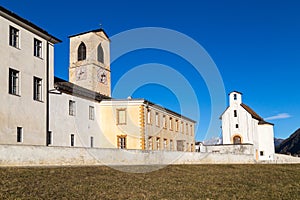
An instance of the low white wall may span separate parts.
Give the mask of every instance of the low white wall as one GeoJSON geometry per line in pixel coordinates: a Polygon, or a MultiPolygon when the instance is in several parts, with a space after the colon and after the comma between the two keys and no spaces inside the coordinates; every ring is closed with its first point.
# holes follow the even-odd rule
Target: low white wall
{"type": "Polygon", "coordinates": [[[231,163],[236,164],[251,163],[255,163],[255,161],[252,154],[238,154],[210,153],[188,152],[155,151],[128,150],[110,149],[86,148],[51,147],[39,146],[29,146],[7,145],[0,145],[0,166],[39,166],[84,165],[106,165],[110,166],[127,165],[158,165],[181,164],[227,164],[231,163]]]}
{"type": "Polygon", "coordinates": [[[205,147],[205,152],[211,153],[210,152],[226,154],[242,154],[247,155],[251,154],[253,157],[253,145],[251,144],[242,144],[238,145],[213,145],[203,146],[204,149],[205,147]]]}

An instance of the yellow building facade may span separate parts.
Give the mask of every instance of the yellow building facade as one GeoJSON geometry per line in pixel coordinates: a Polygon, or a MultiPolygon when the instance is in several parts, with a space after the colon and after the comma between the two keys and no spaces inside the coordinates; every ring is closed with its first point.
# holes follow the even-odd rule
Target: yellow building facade
{"type": "Polygon", "coordinates": [[[114,99],[109,100],[103,100],[100,104],[100,109],[103,117],[101,119],[101,131],[116,148],[150,150],[184,151],[194,151],[194,133],[195,121],[180,115],[170,110],[164,108],[146,100],[142,99],[128,99],[124,100],[114,99]]]}

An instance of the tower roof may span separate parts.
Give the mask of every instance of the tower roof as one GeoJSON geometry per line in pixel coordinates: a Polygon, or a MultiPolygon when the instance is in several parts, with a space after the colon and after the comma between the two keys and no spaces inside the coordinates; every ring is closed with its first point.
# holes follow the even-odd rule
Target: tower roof
{"type": "Polygon", "coordinates": [[[95,33],[98,32],[103,32],[103,33],[107,38],[109,41],[109,36],[107,34],[104,30],[105,29],[99,28],[101,29],[97,29],[93,30],[80,33],[69,36],[68,35],[69,38],[74,37],[81,35],[82,35],[89,33],[93,33],[91,32],[95,33]]]}
{"type": "Polygon", "coordinates": [[[237,93],[241,95],[242,95],[242,93],[238,91],[233,91],[228,94],[229,95],[232,93],[237,93]]]}

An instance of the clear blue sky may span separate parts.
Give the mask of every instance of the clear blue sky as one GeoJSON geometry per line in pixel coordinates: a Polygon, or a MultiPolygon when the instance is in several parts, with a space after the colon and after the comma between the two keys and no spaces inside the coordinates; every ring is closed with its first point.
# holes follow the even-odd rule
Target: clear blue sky
{"type": "MultiPolygon", "coordinates": [[[[244,93],[243,101],[264,118],[276,116],[269,121],[275,124],[275,136],[279,138],[286,138],[300,126],[300,11],[300,2],[295,0],[280,1],[276,0],[260,1],[256,0],[234,1],[229,0],[223,1],[208,0],[204,1],[166,1],[159,0],[143,1],[133,0],[129,1],[113,0],[108,1],[94,0],[89,0],[78,2],[51,0],[40,1],[34,0],[28,1],[2,0],[1,5],[34,23],[64,41],[55,47],[55,75],[67,79],[68,75],[69,43],[67,36],[86,31],[99,28],[100,22],[110,37],[122,31],[140,27],[162,27],[175,30],[187,35],[195,40],[204,47],[216,64],[222,76],[227,94],[234,89],[244,93]]],[[[131,53],[121,58],[111,65],[113,86],[120,77],[134,66],[154,62],[161,63],[172,67],[184,75],[196,89],[201,111],[201,118],[196,140],[202,140],[205,136],[210,116],[210,97],[206,85],[200,76],[195,75],[193,70],[185,60],[171,53],[154,50],[145,50],[131,53]]],[[[134,93],[132,97],[143,97],[176,111],[180,110],[176,96],[168,89],[157,85],[147,85],[140,88],[134,93]]],[[[193,118],[193,107],[189,104],[191,111],[189,116],[193,118]]]]}

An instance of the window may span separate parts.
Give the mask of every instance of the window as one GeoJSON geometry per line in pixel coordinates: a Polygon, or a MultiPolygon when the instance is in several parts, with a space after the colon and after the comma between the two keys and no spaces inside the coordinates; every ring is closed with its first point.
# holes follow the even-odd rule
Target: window
{"type": "Polygon", "coordinates": [[[170,151],[174,150],[173,149],[173,140],[170,140],[170,151]]]}
{"type": "Polygon", "coordinates": [[[192,137],[193,133],[193,125],[190,125],[190,134],[192,137]]]}
{"type": "Polygon", "coordinates": [[[126,149],[126,135],[120,135],[122,136],[117,136],[118,144],[117,143],[118,147],[118,148],[125,149],[126,149]]]}
{"type": "Polygon", "coordinates": [[[36,39],[34,39],[34,56],[42,58],[42,42],[40,40],[36,39]]]}
{"type": "Polygon", "coordinates": [[[186,123],[186,135],[190,134],[189,133],[189,130],[188,123],[186,123]]]}
{"type": "Polygon", "coordinates": [[[69,100],[69,115],[71,116],[75,116],[76,114],[76,108],[75,101],[69,100]]]}
{"type": "Polygon", "coordinates": [[[148,136],[148,150],[152,150],[153,148],[152,139],[151,135],[149,138],[148,136]]]}
{"type": "Polygon", "coordinates": [[[151,124],[151,110],[149,109],[147,109],[147,123],[150,124],[151,124]]]}
{"type": "Polygon", "coordinates": [[[9,69],[9,94],[18,95],[19,95],[19,72],[15,70],[11,69],[9,69]]]}
{"type": "Polygon", "coordinates": [[[172,130],[173,130],[173,120],[171,116],[169,119],[169,129],[172,130]]]}
{"type": "Polygon", "coordinates": [[[160,124],[159,117],[159,113],[157,111],[155,114],[155,123],[158,128],[159,126],[159,122],[160,124]]]}
{"type": "Polygon", "coordinates": [[[23,141],[23,131],[22,127],[17,127],[17,142],[20,143],[23,141]]]}
{"type": "Polygon", "coordinates": [[[160,138],[158,136],[156,139],[156,149],[159,150],[160,148],[160,138]]]}
{"type": "Polygon", "coordinates": [[[34,90],[33,99],[37,101],[42,101],[42,79],[35,77],[34,78],[34,90]]]}
{"type": "Polygon", "coordinates": [[[75,143],[74,138],[75,140],[74,136],[75,138],[74,134],[71,134],[71,144],[70,142],[71,147],[73,147],[75,143]]]}
{"type": "Polygon", "coordinates": [[[81,61],[86,59],[86,47],[84,43],[83,42],[79,45],[78,50],[78,61],[81,61]]]}
{"type": "Polygon", "coordinates": [[[163,128],[165,128],[166,130],[167,126],[166,117],[164,114],[163,119],[163,128]]]}
{"type": "Polygon", "coordinates": [[[177,140],[177,151],[184,151],[184,141],[182,140],[177,140]]]}
{"type": "Polygon", "coordinates": [[[99,44],[98,47],[98,54],[97,58],[99,62],[104,63],[104,52],[101,44],[99,44]]]}
{"type": "Polygon", "coordinates": [[[234,136],[233,140],[233,144],[241,144],[241,137],[239,136],[234,136]]]}
{"type": "Polygon", "coordinates": [[[163,143],[164,147],[164,150],[167,150],[167,139],[164,139],[163,143]]]}
{"type": "Polygon", "coordinates": [[[52,133],[53,132],[49,131],[47,133],[47,139],[46,144],[47,146],[52,144],[52,133]]]}
{"type": "Polygon", "coordinates": [[[89,106],[89,118],[90,120],[94,120],[94,107],[93,106],[89,106]]]}
{"type": "Polygon", "coordinates": [[[189,151],[189,143],[186,143],[186,151],[189,151]]]}
{"type": "Polygon", "coordinates": [[[237,100],[237,94],[234,94],[234,100],[237,100]]]}
{"type": "Polygon", "coordinates": [[[184,133],[184,122],[181,122],[181,133],[185,134],[184,133]]]}
{"type": "Polygon", "coordinates": [[[126,123],[126,109],[118,109],[117,112],[117,124],[121,125],[125,125],[126,123]]]}
{"type": "Polygon", "coordinates": [[[178,131],[179,129],[179,122],[176,118],[175,123],[175,131],[178,131]]]}
{"type": "Polygon", "coordinates": [[[237,117],[237,110],[234,110],[234,117],[237,117]]]}
{"type": "Polygon", "coordinates": [[[264,156],[264,151],[260,151],[260,156],[264,156]]]}
{"type": "Polygon", "coordinates": [[[15,48],[19,48],[19,30],[11,26],[10,25],[10,30],[9,41],[9,45],[15,47],[15,48]]]}
{"type": "Polygon", "coordinates": [[[94,138],[92,137],[90,137],[90,147],[93,148],[94,146],[94,138]]]}
{"type": "Polygon", "coordinates": [[[239,126],[240,125],[236,124],[236,128],[239,128],[239,126]]]}

